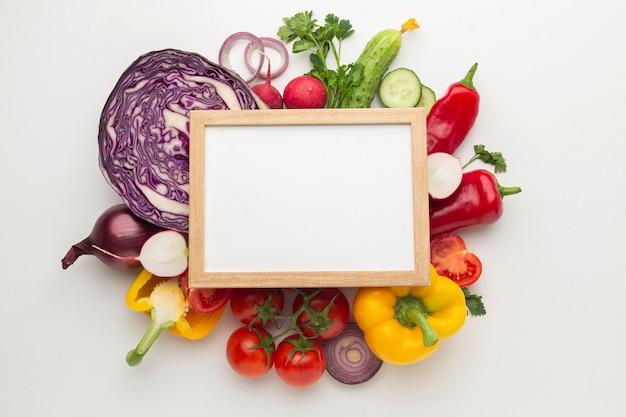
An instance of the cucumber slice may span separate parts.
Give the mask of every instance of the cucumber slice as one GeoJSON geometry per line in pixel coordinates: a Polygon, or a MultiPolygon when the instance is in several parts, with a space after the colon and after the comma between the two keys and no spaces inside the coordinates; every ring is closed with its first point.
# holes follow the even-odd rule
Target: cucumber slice
{"type": "Polygon", "coordinates": [[[405,68],[397,68],[387,73],[383,78],[379,86],[379,97],[383,105],[390,108],[405,108],[416,107],[421,97],[421,93],[422,88],[420,80],[416,74],[412,70],[405,68]]]}
{"type": "Polygon", "coordinates": [[[436,96],[434,91],[430,88],[424,85],[422,85],[421,97],[416,107],[422,107],[426,110],[426,114],[428,114],[430,110],[436,101],[436,96]]]}

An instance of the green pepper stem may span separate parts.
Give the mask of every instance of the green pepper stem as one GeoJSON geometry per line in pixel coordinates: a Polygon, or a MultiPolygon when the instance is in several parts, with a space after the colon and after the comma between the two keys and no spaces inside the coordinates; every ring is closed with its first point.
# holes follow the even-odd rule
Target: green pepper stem
{"type": "Polygon", "coordinates": [[[502,186],[498,183],[496,183],[498,191],[502,197],[519,193],[522,191],[521,187],[515,186],[507,186],[509,187],[502,186]]]}
{"type": "Polygon", "coordinates": [[[136,366],[140,364],[143,358],[164,329],[175,326],[175,322],[171,321],[161,322],[157,319],[156,308],[151,311],[151,321],[149,326],[141,340],[139,342],[136,348],[128,352],[126,357],[126,361],[129,366],[136,366]]]}
{"type": "Polygon", "coordinates": [[[417,326],[421,330],[423,337],[424,345],[428,347],[434,345],[439,339],[438,334],[428,321],[427,316],[428,314],[422,300],[411,295],[396,299],[396,305],[394,306],[395,318],[400,324],[408,328],[414,328],[417,326]]]}
{"type": "Polygon", "coordinates": [[[460,81],[459,80],[459,84],[463,85],[473,90],[475,90],[475,88],[473,84],[473,78],[477,70],[478,63],[474,63],[464,78],[460,81]]]}

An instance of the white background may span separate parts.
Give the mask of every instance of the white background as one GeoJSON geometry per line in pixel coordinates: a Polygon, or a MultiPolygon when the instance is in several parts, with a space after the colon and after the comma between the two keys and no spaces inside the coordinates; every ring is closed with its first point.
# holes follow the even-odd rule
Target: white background
{"type": "MultiPolygon", "coordinates": [[[[622,416],[626,411],[626,281],[623,268],[626,170],[624,166],[626,95],[624,3],[620,1],[532,0],[520,2],[448,0],[428,1],[359,2],[275,0],[224,2],[177,0],[21,1],[0,5],[0,96],[2,215],[0,278],[1,339],[0,348],[0,414],[8,416],[71,416],[271,415],[317,416],[321,414],[441,416],[622,416]],[[384,366],[370,383],[346,387],[328,377],[308,390],[289,389],[272,374],[260,380],[245,380],[231,372],[224,358],[225,341],[236,324],[228,313],[209,337],[193,343],[164,333],[139,368],[129,368],[124,361],[125,352],[134,347],[148,324],[146,316],[127,310],[123,296],[134,275],[114,273],[92,257],[83,257],[64,272],[59,262],[70,246],[86,236],[99,213],[120,201],[104,181],[97,166],[97,127],[101,108],[122,71],[141,53],[168,47],[196,51],[215,61],[222,41],[233,32],[243,30],[272,37],[284,17],[309,8],[321,19],[330,12],[351,20],[357,34],[344,43],[344,61],[354,60],[367,40],[380,29],[399,26],[407,17],[416,17],[422,28],[407,36],[394,66],[409,66],[441,96],[450,83],[461,78],[474,61],[480,64],[474,81],[482,96],[480,117],[458,156],[468,158],[475,143],[504,153],[510,170],[499,178],[503,185],[521,185],[523,193],[506,198],[504,216],[497,224],[461,233],[472,250],[484,261],[484,275],[473,290],[483,295],[489,314],[471,319],[457,335],[443,342],[435,355],[421,363],[404,367],[384,366]]],[[[289,72],[275,81],[278,88],[306,68],[305,56],[294,58],[289,72]]]]}

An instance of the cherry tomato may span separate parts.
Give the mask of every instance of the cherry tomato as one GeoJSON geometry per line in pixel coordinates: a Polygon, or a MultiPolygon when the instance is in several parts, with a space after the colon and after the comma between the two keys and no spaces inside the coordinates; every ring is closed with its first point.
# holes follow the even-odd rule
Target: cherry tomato
{"type": "Polygon", "coordinates": [[[431,241],[431,262],[439,274],[449,278],[458,284],[461,288],[469,286],[477,281],[482,273],[482,264],[479,258],[473,253],[467,250],[466,244],[462,238],[458,235],[453,233],[445,233],[434,236],[431,241]]]}
{"type": "Polygon", "coordinates": [[[275,344],[267,341],[271,336],[267,331],[261,328],[251,328],[246,326],[237,329],[232,333],[227,342],[226,351],[227,360],[232,369],[240,375],[250,378],[260,377],[268,372],[274,364],[275,344]]]}
{"type": "MultiPolygon", "coordinates": [[[[350,306],[346,296],[339,288],[322,288],[307,302],[311,312],[317,312],[321,314],[310,314],[305,311],[298,315],[297,320],[298,326],[304,335],[308,337],[313,337],[319,340],[327,340],[340,334],[346,326],[350,317],[350,306]]],[[[294,299],[292,309],[292,313],[297,311],[302,306],[305,299],[302,293],[298,293],[294,299]]]]}
{"type": "Polygon", "coordinates": [[[230,299],[230,307],[233,314],[238,320],[245,324],[251,324],[255,327],[264,327],[272,317],[281,314],[284,306],[284,295],[282,289],[244,288],[233,289],[230,299]]]}
{"type": "Polygon", "coordinates": [[[186,270],[179,278],[179,281],[191,309],[200,314],[210,314],[218,311],[227,304],[230,298],[232,290],[229,288],[189,288],[188,281],[188,274],[186,270]]]}
{"type": "Polygon", "coordinates": [[[291,387],[302,388],[310,386],[316,383],[324,375],[326,364],[326,358],[321,343],[315,340],[305,339],[300,336],[294,334],[287,337],[280,342],[277,348],[275,358],[275,367],[277,374],[281,380],[291,387]]]}

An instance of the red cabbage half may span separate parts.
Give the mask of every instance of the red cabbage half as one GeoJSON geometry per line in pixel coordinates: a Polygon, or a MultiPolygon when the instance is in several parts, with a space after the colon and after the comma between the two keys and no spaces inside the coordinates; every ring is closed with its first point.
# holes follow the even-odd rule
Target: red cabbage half
{"type": "Polygon", "coordinates": [[[209,61],[201,55],[174,49],[168,49],[146,53],[133,62],[122,75],[110,95],[102,112],[99,128],[99,164],[105,178],[136,216],[164,228],[184,232],[188,231],[189,197],[189,110],[237,109],[267,108],[242,79],[227,69],[209,61]]]}

